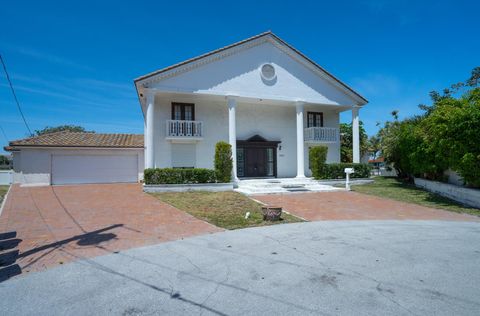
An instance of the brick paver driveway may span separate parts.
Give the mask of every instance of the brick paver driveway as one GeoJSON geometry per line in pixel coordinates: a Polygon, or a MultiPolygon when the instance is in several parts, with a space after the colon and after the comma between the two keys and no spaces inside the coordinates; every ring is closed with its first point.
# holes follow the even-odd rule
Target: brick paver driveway
{"type": "Polygon", "coordinates": [[[91,257],[130,248],[158,243],[190,236],[221,231],[221,229],[193,217],[144,193],[140,184],[100,184],[94,185],[27,187],[13,186],[8,196],[3,212],[0,217],[0,281],[22,272],[41,270],[47,267],[78,259],[91,257]]]}
{"type": "Polygon", "coordinates": [[[267,204],[282,206],[286,211],[310,221],[321,220],[429,220],[480,221],[479,217],[430,208],[414,204],[406,203],[364,194],[342,191],[344,192],[337,192],[299,193],[292,194],[260,195],[253,196],[253,198],[267,204]]]}

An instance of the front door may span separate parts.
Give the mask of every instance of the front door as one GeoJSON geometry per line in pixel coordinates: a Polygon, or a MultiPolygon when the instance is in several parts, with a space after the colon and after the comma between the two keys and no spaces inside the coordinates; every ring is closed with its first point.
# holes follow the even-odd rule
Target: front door
{"type": "Polygon", "coordinates": [[[246,140],[237,140],[237,176],[241,178],[246,177],[277,177],[277,161],[276,157],[277,147],[280,141],[269,141],[259,135],[255,135],[246,140]]]}
{"type": "Polygon", "coordinates": [[[250,148],[246,148],[246,162],[245,160],[246,168],[246,172],[245,177],[263,177],[267,176],[267,148],[258,148],[252,147],[250,148]]]}
{"type": "Polygon", "coordinates": [[[238,147],[237,150],[237,177],[276,177],[276,147],[238,147]]]}

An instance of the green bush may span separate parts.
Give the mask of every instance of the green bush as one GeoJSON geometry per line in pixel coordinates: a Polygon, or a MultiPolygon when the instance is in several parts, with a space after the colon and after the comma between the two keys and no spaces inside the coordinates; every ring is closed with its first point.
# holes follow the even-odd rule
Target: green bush
{"type": "Polygon", "coordinates": [[[370,174],[371,167],[367,164],[355,163],[335,163],[331,164],[325,164],[318,176],[313,176],[317,179],[343,179],[347,176],[344,171],[345,168],[354,168],[354,173],[349,176],[352,178],[369,178],[370,174]]]}
{"type": "Polygon", "coordinates": [[[329,147],[323,146],[314,146],[316,147],[311,147],[309,150],[309,163],[310,169],[314,178],[319,178],[321,173],[323,173],[323,169],[325,165],[327,156],[328,148],[329,147]]]}
{"type": "Polygon", "coordinates": [[[396,111],[392,112],[395,121],[385,123],[384,127],[380,129],[377,136],[380,140],[380,150],[387,163],[391,164],[396,170],[399,177],[405,178],[422,177],[430,180],[445,181],[445,170],[451,169],[463,177],[466,186],[480,187],[480,146],[478,141],[480,133],[480,67],[476,67],[467,81],[455,84],[441,92],[431,91],[430,96],[433,104],[418,106],[424,111],[422,114],[399,121],[396,111]]]}
{"type": "Polygon", "coordinates": [[[158,168],[152,169],[144,169],[144,180],[145,184],[186,184],[209,183],[216,183],[216,174],[214,170],[199,168],[192,169],[158,168]]]}
{"type": "Polygon", "coordinates": [[[226,183],[231,182],[232,174],[233,163],[231,145],[225,142],[221,141],[216,144],[215,153],[214,166],[218,182],[226,183]]]}

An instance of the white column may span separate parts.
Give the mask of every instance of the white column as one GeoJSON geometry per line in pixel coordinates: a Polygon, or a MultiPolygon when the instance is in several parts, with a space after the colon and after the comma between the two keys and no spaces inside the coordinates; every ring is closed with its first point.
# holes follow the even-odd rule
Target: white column
{"type": "Polygon", "coordinates": [[[304,163],[304,123],[303,125],[304,119],[304,102],[296,102],[296,116],[297,138],[297,178],[305,178],[304,163]]]}
{"type": "Polygon", "coordinates": [[[360,163],[360,145],[359,124],[359,107],[353,107],[352,110],[352,129],[353,157],[353,163],[360,163]]]}
{"type": "Polygon", "coordinates": [[[231,146],[233,163],[232,166],[232,178],[234,182],[238,181],[237,174],[237,165],[236,142],[236,111],[237,101],[235,97],[229,96],[227,98],[228,111],[229,135],[229,143],[231,146]]]}
{"type": "Polygon", "coordinates": [[[145,168],[154,168],[154,121],[155,121],[154,117],[155,113],[154,93],[149,90],[146,94],[146,129],[144,138],[145,144],[145,168]]]}

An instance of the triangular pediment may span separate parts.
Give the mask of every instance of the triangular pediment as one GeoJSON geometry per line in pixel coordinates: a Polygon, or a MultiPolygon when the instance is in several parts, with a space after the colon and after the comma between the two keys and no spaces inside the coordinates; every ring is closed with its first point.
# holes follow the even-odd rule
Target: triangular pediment
{"type": "Polygon", "coordinates": [[[300,100],[313,103],[333,105],[362,105],[368,103],[365,99],[349,87],[299,52],[271,33],[269,32],[260,35],[190,60],[139,78],[135,81],[138,89],[145,88],[152,88],[158,91],[196,93],[218,95],[235,95],[253,98],[291,101],[300,100]]]}

